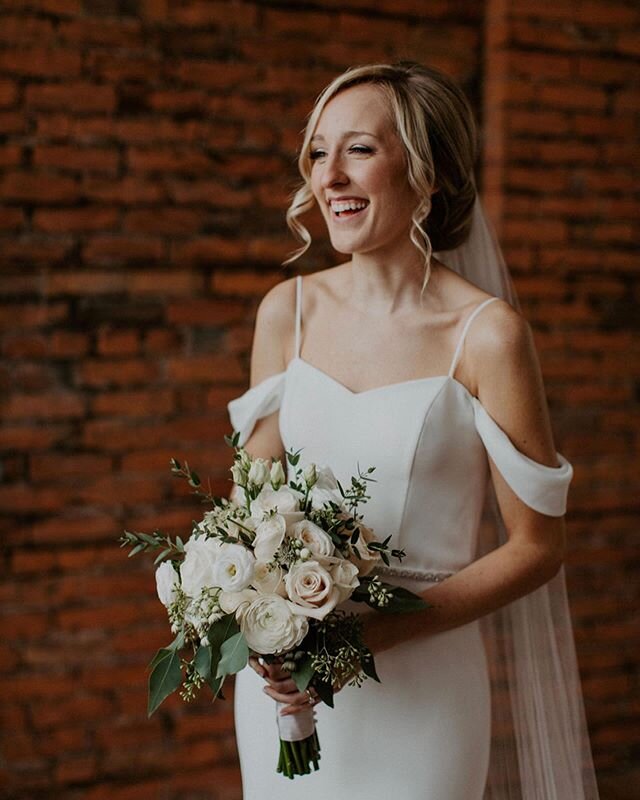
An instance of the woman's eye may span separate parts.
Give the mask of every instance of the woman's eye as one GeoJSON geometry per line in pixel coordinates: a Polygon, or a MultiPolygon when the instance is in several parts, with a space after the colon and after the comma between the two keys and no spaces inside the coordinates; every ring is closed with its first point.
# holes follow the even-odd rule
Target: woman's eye
{"type": "Polygon", "coordinates": [[[309,156],[310,160],[314,161],[319,159],[325,156],[326,155],[325,151],[319,150],[314,150],[310,152],[309,156]]]}
{"type": "Polygon", "coordinates": [[[358,154],[369,154],[373,152],[371,148],[367,146],[361,145],[354,145],[349,148],[349,151],[358,154]]]}

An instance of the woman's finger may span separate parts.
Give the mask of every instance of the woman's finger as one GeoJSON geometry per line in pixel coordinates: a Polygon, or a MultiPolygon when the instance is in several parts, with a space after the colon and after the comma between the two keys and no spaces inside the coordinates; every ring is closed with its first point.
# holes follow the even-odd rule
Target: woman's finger
{"type": "Polygon", "coordinates": [[[265,678],[268,674],[264,666],[260,662],[260,661],[257,657],[251,656],[249,659],[249,663],[256,673],[261,677],[265,678]]]}
{"type": "Polygon", "coordinates": [[[266,680],[269,685],[276,691],[282,694],[298,693],[298,689],[294,681],[288,677],[288,679],[275,681],[267,677],[266,680]]]}
{"type": "Polygon", "coordinates": [[[265,686],[263,691],[276,701],[293,706],[300,706],[309,705],[309,694],[306,692],[288,692],[290,693],[279,692],[273,689],[269,686],[265,686]]]}

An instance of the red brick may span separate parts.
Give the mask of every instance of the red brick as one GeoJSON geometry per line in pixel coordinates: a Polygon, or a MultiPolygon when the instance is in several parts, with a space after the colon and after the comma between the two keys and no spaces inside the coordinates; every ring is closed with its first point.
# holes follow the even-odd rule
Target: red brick
{"type": "Polygon", "coordinates": [[[35,481],[59,481],[67,479],[72,476],[82,477],[88,480],[95,475],[111,472],[113,468],[112,459],[106,456],[101,456],[90,454],[81,454],[67,455],[63,453],[34,455],[29,458],[31,479],[35,481]]]}
{"type": "Polygon", "coordinates": [[[45,48],[35,47],[25,48],[17,48],[7,49],[0,52],[0,70],[26,76],[51,78],[55,77],[69,79],[80,75],[82,64],[82,58],[80,53],[58,47],[49,47],[45,48]]]}
{"type": "Polygon", "coordinates": [[[59,233],[93,231],[102,231],[114,228],[118,220],[118,211],[114,208],[101,207],[97,206],[74,209],[58,209],[36,210],[33,217],[33,224],[35,228],[51,233],[59,233]]]}
{"type": "Polygon", "coordinates": [[[85,334],[72,331],[56,330],[52,334],[49,340],[49,353],[52,358],[76,358],[84,355],[88,352],[90,344],[89,337],[85,334]]]}
{"type": "Polygon", "coordinates": [[[92,271],[82,272],[74,271],[72,272],[56,272],[49,277],[46,286],[47,294],[51,296],[62,295],[81,295],[111,293],[119,293],[125,291],[127,284],[127,274],[116,272],[98,272],[92,271]]]}
{"type": "Polygon", "coordinates": [[[93,387],[123,386],[144,384],[155,381],[159,376],[159,365],[138,359],[108,360],[86,360],[77,368],[77,377],[80,384],[93,387]]]}
{"type": "Polygon", "coordinates": [[[243,380],[243,371],[239,364],[228,357],[216,355],[209,356],[197,356],[167,359],[167,373],[169,380],[179,383],[199,382],[210,383],[243,380]]]}
{"type": "MultiPolygon", "coordinates": [[[[115,537],[118,533],[118,524],[110,515],[88,515],[72,517],[58,516],[33,525],[27,532],[29,539],[37,544],[79,542],[92,542],[97,539],[115,537]]],[[[67,567],[67,562],[61,557],[60,564],[67,567]]]]}
{"type": "Polygon", "coordinates": [[[112,113],[116,107],[116,97],[114,88],[110,86],[79,82],[77,83],[68,82],[63,84],[28,85],[25,89],[25,100],[27,107],[58,110],[62,108],[68,108],[76,113],[81,112],[95,112],[112,113]]]}
{"type": "Polygon", "coordinates": [[[133,237],[112,235],[114,236],[95,236],[88,239],[84,252],[84,257],[89,264],[114,265],[127,264],[134,262],[157,262],[163,256],[164,246],[160,240],[152,238],[141,239],[133,237]]]}
{"type": "Polygon", "coordinates": [[[0,230],[16,230],[23,226],[25,221],[24,211],[19,208],[5,207],[0,209],[0,230]]]}
{"type": "Polygon", "coordinates": [[[101,329],[98,333],[97,347],[100,354],[105,355],[119,356],[126,355],[135,355],[139,349],[139,333],[135,330],[101,329]]]}
{"type": "Polygon", "coordinates": [[[149,172],[161,172],[192,175],[202,175],[212,170],[212,161],[206,154],[191,150],[185,150],[179,151],[175,149],[157,147],[153,149],[131,147],[127,155],[127,165],[132,171],[149,172]]]}
{"type": "Polygon", "coordinates": [[[2,412],[5,418],[10,420],[33,419],[61,419],[82,417],[85,412],[85,402],[83,398],[75,394],[61,392],[48,394],[30,395],[13,394],[9,400],[2,407],[2,412]]]}
{"type": "Polygon", "coordinates": [[[242,304],[219,300],[192,299],[194,300],[174,301],[169,304],[167,311],[167,319],[170,323],[177,324],[221,326],[243,320],[246,314],[245,308],[242,304]]]}
{"type": "Polygon", "coordinates": [[[168,208],[148,210],[143,209],[129,212],[125,217],[123,223],[124,230],[142,234],[183,235],[195,233],[201,228],[205,216],[203,212],[190,209],[168,208]]]}
{"type": "Polygon", "coordinates": [[[53,167],[66,170],[94,172],[103,172],[115,174],[117,170],[120,157],[115,149],[93,147],[95,148],[59,145],[42,145],[35,148],[33,155],[33,161],[36,166],[47,167],[53,167]]]}
{"type": "Polygon", "coordinates": [[[235,270],[231,272],[215,271],[211,278],[211,290],[216,293],[227,295],[234,295],[255,297],[262,298],[269,289],[284,279],[284,273],[273,272],[269,273],[259,273],[235,270]]]}
{"type": "Polygon", "coordinates": [[[16,202],[53,203],[78,201],[80,197],[80,189],[75,178],[58,175],[54,176],[42,173],[37,173],[14,171],[5,174],[0,183],[0,193],[3,197],[16,202]]]}
{"type": "Polygon", "coordinates": [[[27,451],[47,448],[65,440],[69,435],[70,430],[68,426],[60,425],[53,425],[49,422],[46,427],[14,426],[3,425],[0,429],[0,449],[19,451],[27,451]]]}
{"type": "Polygon", "coordinates": [[[166,389],[149,392],[133,392],[105,393],[98,395],[92,403],[92,412],[97,415],[106,415],[130,417],[148,417],[165,416],[174,410],[173,391],[166,389]]]}

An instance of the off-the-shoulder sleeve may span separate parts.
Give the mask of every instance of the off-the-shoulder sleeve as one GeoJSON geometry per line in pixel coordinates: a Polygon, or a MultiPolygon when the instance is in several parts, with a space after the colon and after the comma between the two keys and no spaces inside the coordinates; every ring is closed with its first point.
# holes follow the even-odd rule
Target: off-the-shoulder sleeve
{"type": "Polygon", "coordinates": [[[277,410],[280,406],[285,383],[285,372],[280,372],[265,379],[255,386],[249,389],[239,397],[229,402],[227,407],[233,430],[240,431],[239,444],[244,445],[251,434],[256,423],[260,418],[265,417],[277,410]]]}
{"type": "Polygon", "coordinates": [[[476,429],[482,440],[486,449],[502,475],[511,488],[523,502],[538,512],[551,516],[561,516],[565,513],[569,485],[573,476],[573,467],[560,453],[556,452],[560,466],[552,467],[536,462],[518,450],[509,438],[488,413],[477,398],[472,398],[476,429]]]}

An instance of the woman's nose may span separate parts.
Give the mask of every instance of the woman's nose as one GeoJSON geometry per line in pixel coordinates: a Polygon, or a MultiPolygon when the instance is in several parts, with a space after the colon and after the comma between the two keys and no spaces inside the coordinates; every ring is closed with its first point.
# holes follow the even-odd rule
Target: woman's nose
{"type": "Polygon", "coordinates": [[[324,164],[322,176],[322,184],[323,188],[328,188],[335,185],[342,185],[348,182],[348,177],[345,172],[343,165],[339,156],[328,156],[324,164]]]}

